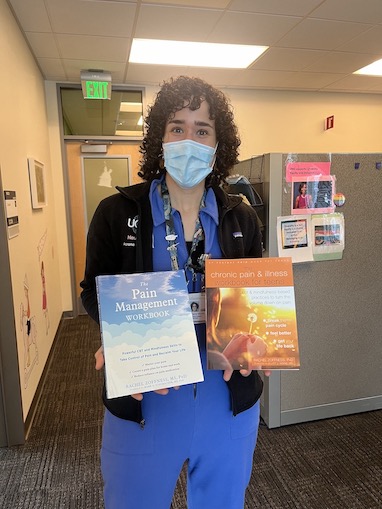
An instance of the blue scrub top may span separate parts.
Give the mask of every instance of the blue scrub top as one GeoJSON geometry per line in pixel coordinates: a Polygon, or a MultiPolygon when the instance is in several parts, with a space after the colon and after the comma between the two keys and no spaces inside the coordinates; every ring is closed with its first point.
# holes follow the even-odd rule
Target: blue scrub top
{"type": "MultiPolygon", "coordinates": [[[[165,218],[162,198],[160,190],[160,186],[162,179],[156,179],[151,184],[149,196],[152,211],[153,221],[153,234],[152,238],[153,258],[153,267],[154,271],[167,271],[172,269],[170,255],[168,249],[168,242],[165,238],[166,234],[165,218]]],[[[206,195],[205,206],[200,211],[200,219],[204,232],[205,237],[204,244],[205,248],[204,251],[212,258],[221,258],[221,251],[218,240],[218,209],[215,195],[212,189],[208,188],[206,195]]],[[[178,264],[180,269],[185,267],[189,255],[184,235],[180,213],[172,208],[171,214],[173,215],[175,231],[178,244],[177,248],[178,264]]],[[[197,274],[196,281],[192,281],[192,274],[190,270],[186,269],[186,276],[188,283],[188,289],[189,293],[200,292],[202,288],[201,279],[201,274],[197,274]]],[[[205,352],[205,324],[198,324],[195,326],[201,352],[205,352]]]]}

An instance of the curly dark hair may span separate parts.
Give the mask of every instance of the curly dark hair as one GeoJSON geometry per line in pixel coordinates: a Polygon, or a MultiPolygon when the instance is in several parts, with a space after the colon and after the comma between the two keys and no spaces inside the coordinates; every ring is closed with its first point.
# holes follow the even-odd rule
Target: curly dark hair
{"type": "Polygon", "coordinates": [[[165,172],[164,166],[159,164],[162,152],[162,142],[167,122],[175,112],[187,107],[194,111],[199,108],[204,99],[208,104],[210,119],[215,121],[216,136],[218,144],[214,169],[207,179],[208,185],[224,182],[234,164],[238,161],[238,149],[240,145],[240,140],[234,119],[232,107],[223,93],[200,78],[180,76],[163,83],[154,103],[149,109],[145,120],[146,132],[140,150],[142,157],[140,164],[141,169],[138,174],[144,180],[151,181],[165,172]]]}

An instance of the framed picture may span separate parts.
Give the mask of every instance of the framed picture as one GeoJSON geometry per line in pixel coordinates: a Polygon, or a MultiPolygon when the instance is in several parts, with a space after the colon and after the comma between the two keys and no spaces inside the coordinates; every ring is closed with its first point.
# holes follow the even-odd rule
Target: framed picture
{"type": "Polygon", "coordinates": [[[45,207],[47,204],[46,185],[44,164],[32,158],[28,158],[28,165],[30,185],[32,205],[34,209],[45,207]]]}

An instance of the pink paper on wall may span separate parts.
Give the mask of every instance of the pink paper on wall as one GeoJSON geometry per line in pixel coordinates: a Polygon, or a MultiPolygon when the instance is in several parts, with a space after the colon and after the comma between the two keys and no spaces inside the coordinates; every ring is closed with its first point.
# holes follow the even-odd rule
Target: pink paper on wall
{"type": "Polygon", "coordinates": [[[293,162],[286,164],[286,182],[292,182],[293,178],[303,180],[308,177],[315,176],[326,176],[330,175],[330,170],[331,162],[293,162]]]}

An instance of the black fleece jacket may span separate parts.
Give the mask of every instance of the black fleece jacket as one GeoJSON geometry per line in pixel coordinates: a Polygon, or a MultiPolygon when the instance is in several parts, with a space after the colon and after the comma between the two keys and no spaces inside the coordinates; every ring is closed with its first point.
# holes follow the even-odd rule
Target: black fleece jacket
{"type": "MultiPolygon", "coordinates": [[[[81,298],[85,309],[94,320],[99,322],[95,277],[99,275],[107,274],[151,272],[153,268],[152,249],[152,217],[149,196],[150,183],[144,183],[118,189],[119,193],[105,199],[100,203],[94,215],[89,228],[87,242],[85,275],[81,285],[82,289],[81,298]]],[[[262,256],[260,227],[256,213],[251,207],[243,203],[240,197],[228,195],[219,187],[214,187],[219,213],[219,244],[224,258],[249,258],[262,256]],[[241,232],[242,236],[232,234],[241,232]]],[[[231,396],[232,411],[234,415],[246,410],[255,404],[262,392],[262,381],[257,372],[253,372],[247,377],[243,377],[238,371],[234,371],[231,380],[227,382],[231,396]]],[[[118,417],[144,424],[144,419],[140,403],[130,396],[107,399],[104,386],[103,401],[108,410],[118,417]]]]}

